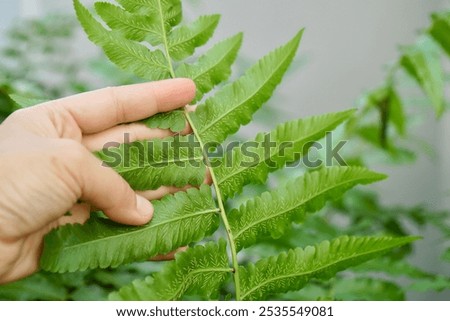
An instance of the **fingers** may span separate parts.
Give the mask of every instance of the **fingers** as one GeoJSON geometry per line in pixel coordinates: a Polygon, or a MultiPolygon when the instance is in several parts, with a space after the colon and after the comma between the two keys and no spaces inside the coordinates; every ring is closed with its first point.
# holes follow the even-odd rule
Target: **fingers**
{"type": "MultiPolygon", "coordinates": [[[[89,135],[85,135],[82,140],[83,145],[91,151],[98,151],[103,149],[105,145],[112,142],[121,144],[124,143],[130,143],[141,140],[146,140],[158,138],[160,139],[176,135],[176,134],[169,130],[148,128],[145,124],[132,123],[134,124],[127,124],[119,125],[101,132],[89,135]]],[[[186,135],[192,133],[191,127],[187,124],[185,129],[179,134],[186,135]]]]}
{"type": "Polygon", "coordinates": [[[49,108],[53,111],[60,112],[68,112],[72,117],[84,134],[88,134],[97,133],[120,124],[136,121],[147,118],[159,112],[165,112],[185,106],[195,97],[195,84],[190,79],[173,79],[163,81],[118,87],[112,87],[65,98],[37,106],[36,108],[49,108]]]}
{"type": "Polygon", "coordinates": [[[116,173],[112,169],[102,166],[101,161],[96,158],[86,149],[80,145],[76,144],[73,149],[74,155],[69,155],[69,160],[75,160],[71,163],[70,172],[70,176],[75,177],[80,189],[80,193],[79,198],[85,201],[104,212],[109,218],[119,223],[131,225],[139,225],[146,224],[152,217],[154,209],[150,202],[141,196],[137,195],[125,181],[116,173]]]}
{"type": "Polygon", "coordinates": [[[173,134],[170,130],[154,129],[149,128],[143,124],[127,124],[123,125],[119,125],[99,133],[84,136],[82,142],[85,147],[92,151],[98,151],[103,149],[107,143],[113,142],[121,144],[124,143],[130,143],[141,140],[145,140],[157,138],[164,138],[173,135],[173,134]]]}

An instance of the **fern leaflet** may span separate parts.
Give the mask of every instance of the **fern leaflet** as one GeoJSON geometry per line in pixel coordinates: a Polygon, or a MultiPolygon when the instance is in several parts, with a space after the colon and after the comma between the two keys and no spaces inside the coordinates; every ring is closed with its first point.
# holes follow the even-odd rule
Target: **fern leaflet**
{"type": "Polygon", "coordinates": [[[195,21],[190,25],[181,27],[173,30],[169,35],[167,41],[168,50],[170,57],[175,60],[182,60],[192,55],[197,47],[204,46],[212,36],[220,20],[220,15],[211,15],[207,16],[202,16],[195,21]]]}
{"type": "Polygon", "coordinates": [[[302,30],[286,45],[277,49],[263,58],[254,66],[247,71],[245,75],[235,82],[222,88],[214,97],[208,99],[204,104],[200,105],[192,116],[194,125],[197,129],[199,137],[205,142],[213,142],[222,143],[226,137],[236,132],[240,126],[249,123],[253,115],[272,95],[275,89],[282,79],[284,75],[294,58],[302,36],[302,30]]]}
{"type": "Polygon", "coordinates": [[[252,142],[255,148],[252,149],[252,155],[245,156],[240,149],[233,149],[220,161],[227,166],[221,166],[216,169],[217,178],[221,192],[224,198],[232,197],[234,194],[242,192],[244,186],[251,183],[264,183],[267,179],[269,173],[282,168],[287,163],[296,161],[305,155],[313,143],[324,136],[350,117],[352,117],[354,110],[344,112],[334,113],[298,120],[288,122],[280,125],[274,130],[268,134],[263,133],[259,134],[252,142]],[[268,146],[269,141],[273,146],[268,146]]]}
{"type": "Polygon", "coordinates": [[[148,259],[155,255],[167,253],[192,242],[198,241],[211,234],[218,228],[219,221],[218,212],[209,186],[203,185],[200,190],[192,189],[167,196],[160,201],[153,202],[155,213],[153,220],[147,225],[140,227],[129,227],[117,224],[107,219],[91,218],[85,225],[69,225],[53,231],[47,235],[45,245],[41,259],[41,267],[45,270],[56,272],[71,272],[96,268],[116,267],[122,264],[148,259]]]}
{"type": "Polygon", "coordinates": [[[385,176],[360,167],[331,167],[308,173],[290,182],[285,186],[274,191],[264,193],[260,196],[250,200],[237,209],[232,210],[229,215],[229,220],[238,249],[251,246],[262,238],[269,236],[276,238],[281,237],[293,221],[300,223],[305,219],[307,213],[313,213],[324,207],[326,201],[336,199],[349,189],[358,184],[368,184],[385,178],[385,176]]]}
{"type": "Polygon", "coordinates": [[[226,248],[226,242],[222,239],[218,244],[214,243],[209,243],[204,246],[200,245],[189,249],[185,252],[177,254],[175,261],[166,265],[162,271],[142,281],[134,281],[131,285],[123,287],[117,292],[110,294],[110,300],[125,300],[129,301],[144,300],[156,300],[160,301],[179,300],[185,295],[190,294],[196,294],[208,299],[212,297],[217,298],[219,289],[226,280],[232,270],[229,266],[226,248]]]}
{"type": "Polygon", "coordinates": [[[442,116],[445,109],[444,90],[444,77],[440,61],[439,51],[435,43],[430,38],[424,37],[420,41],[418,45],[411,48],[406,52],[401,61],[402,65],[407,71],[419,84],[430,99],[437,113],[438,117],[442,116]]]}
{"type": "Polygon", "coordinates": [[[156,189],[162,186],[170,186],[183,187],[189,184],[191,185],[198,186],[203,183],[206,173],[206,166],[203,160],[203,151],[193,135],[187,136],[177,136],[164,139],[155,139],[148,141],[140,141],[129,144],[123,144],[105,149],[96,153],[96,156],[103,161],[121,175],[134,189],[143,191],[156,189]]]}
{"type": "Polygon", "coordinates": [[[159,113],[143,121],[143,122],[147,127],[152,128],[169,129],[173,132],[178,133],[182,131],[186,126],[186,119],[183,109],[173,111],[169,112],[159,113]]]}
{"type": "Polygon", "coordinates": [[[437,41],[450,57],[450,12],[436,14],[432,15],[433,23],[429,31],[430,35],[437,41]]]}
{"type": "Polygon", "coordinates": [[[267,258],[246,267],[241,267],[242,300],[262,300],[271,294],[280,293],[302,289],[312,278],[329,279],[339,272],[349,267],[356,265],[374,258],[392,249],[416,241],[416,237],[393,238],[389,237],[352,237],[344,236],[330,242],[326,241],[314,246],[292,250],[287,253],[283,253],[276,257],[267,258]]]}
{"type": "Polygon", "coordinates": [[[105,2],[97,2],[95,5],[95,10],[105,23],[113,30],[128,39],[140,42],[144,40],[147,34],[151,32],[151,27],[154,22],[152,17],[148,16],[130,13],[123,9],[113,4],[105,2]]]}
{"type": "Polygon", "coordinates": [[[196,83],[197,89],[197,93],[195,101],[200,101],[204,94],[209,92],[217,85],[227,80],[231,74],[231,67],[234,63],[242,43],[243,35],[240,33],[219,43],[214,46],[198,59],[196,63],[192,64],[182,63],[175,71],[176,77],[183,77],[192,79],[196,83]]]}

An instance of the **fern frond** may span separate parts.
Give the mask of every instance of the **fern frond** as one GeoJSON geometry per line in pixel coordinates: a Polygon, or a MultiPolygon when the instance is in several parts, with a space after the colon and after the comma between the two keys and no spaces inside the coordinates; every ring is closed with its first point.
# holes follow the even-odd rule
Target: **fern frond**
{"type": "Polygon", "coordinates": [[[222,88],[215,96],[208,99],[204,104],[200,105],[192,116],[194,124],[201,139],[206,142],[214,142],[221,143],[230,135],[236,132],[241,126],[249,123],[253,115],[272,95],[275,89],[281,81],[284,75],[294,58],[302,36],[302,30],[288,44],[275,50],[263,58],[254,66],[247,71],[245,75],[235,82],[222,88]]]}
{"type": "Polygon", "coordinates": [[[177,254],[175,261],[167,264],[161,272],[155,274],[153,278],[150,277],[142,281],[134,281],[131,285],[123,287],[117,292],[110,294],[110,300],[121,300],[132,301],[143,300],[147,301],[152,300],[165,301],[181,299],[184,295],[191,294],[199,295],[207,299],[218,296],[218,291],[232,271],[229,265],[226,249],[226,241],[220,240],[218,244],[214,243],[209,243],[203,246],[202,245],[191,248],[185,252],[177,254]]]}
{"type": "Polygon", "coordinates": [[[147,225],[140,227],[123,226],[106,219],[94,218],[89,220],[86,224],[65,226],[53,231],[46,236],[41,262],[42,269],[53,272],[71,272],[96,268],[114,267],[136,261],[145,260],[159,254],[167,253],[192,242],[198,241],[211,234],[218,228],[219,220],[218,212],[209,186],[202,186],[199,190],[193,189],[167,196],[161,200],[153,202],[155,213],[153,220],[147,225]]]}
{"type": "Polygon", "coordinates": [[[269,133],[269,136],[265,133],[258,134],[256,138],[251,142],[257,142],[251,153],[244,155],[241,148],[236,148],[226,154],[220,162],[225,166],[220,166],[215,170],[222,196],[225,198],[231,197],[242,192],[244,186],[253,183],[263,183],[267,180],[269,173],[284,167],[286,163],[297,161],[306,154],[313,143],[324,136],[353,115],[354,110],[344,111],[345,112],[334,113],[297,120],[292,121],[279,125],[276,129],[269,133]],[[268,146],[267,137],[269,138],[272,146],[268,146]]]}
{"type": "Polygon", "coordinates": [[[314,246],[292,250],[275,257],[266,258],[256,263],[240,269],[242,296],[242,300],[263,300],[270,294],[282,293],[303,288],[311,279],[316,278],[325,280],[331,278],[337,273],[349,267],[354,266],[374,258],[392,249],[412,242],[418,239],[417,237],[392,238],[388,237],[352,237],[344,236],[331,241],[326,241],[314,246]]]}
{"type": "Polygon", "coordinates": [[[213,35],[220,20],[220,15],[210,15],[206,16],[202,16],[191,24],[173,30],[169,35],[167,41],[169,55],[175,60],[181,60],[190,56],[194,53],[195,49],[206,44],[213,35]]]}
{"type": "Polygon", "coordinates": [[[209,92],[217,85],[227,80],[231,74],[231,68],[236,59],[239,50],[241,46],[243,37],[242,33],[240,33],[219,43],[214,46],[203,55],[193,64],[182,63],[176,70],[175,73],[177,77],[183,77],[192,79],[196,83],[197,89],[197,93],[195,101],[199,101],[205,94],[209,92]]]}
{"type": "Polygon", "coordinates": [[[437,41],[450,57],[450,12],[445,12],[447,13],[433,14],[432,17],[433,23],[429,31],[430,35],[437,41]]]}
{"type": "Polygon", "coordinates": [[[444,88],[444,79],[443,70],[441,65],[439,51],[435,43],[431,39],[424,37],[414,46],[409,49],[401,59],[401,64],[412,77],[416,80],[430,100],[435,110],[438,117],[442,116],[445,109],[444,88]]]}
{"type": "Polygon", "coordinates": [[[186,126],[186,119],[183,109],[173,111],[169,112],[159,113],[143,121],[143,122],[147,127],[151,128],[170,129],[172,132],[177,133],[181,132],[186,126]]]}
{"type": "Polygon", "coordinates": [[[280,238],[293,221],[299,223],[305,219],[307,213],[313,213],[324,207],[327,201],[339,198],[348,190],[358,184],[368,184],[385,178],[386,176],[358,167],[330,167],[307,173],[303,176],[289,182],[283,187],[271,192],[265,192],[261,196],[250,200],[237,209],[232,210],[229,215],[229,220],[235,239],[236,247],[240,249],[251,246],[261,239],[270,236],[274,238],[280,238]]]}
{"type": "Polygon", "coordinates": [[[102,48],[108,58],[119,67],[124,70],[129,71],[142,78],[149,80],[158,80],[170,78],[170,69],[167,64],[164,54],[159,50],[150,51],[147,47],[136,42],[123,38],[120,34],[109,31],[102,26],[78,0],[74,0],[74,4],[78,19],[83,27],[90,40],[102,48]]]}
{"type": "Polygon", "coordinates": [[[156,189],[162,186],[170,186],[183,187],[189,184],[194,186],[198,186],[202,184],[205,178],[206,172],[206,166],[203,161],[203,150],[193,135],[187,136],[178,136],[161,139],[155,139],[148,141],[140,141],[129,144],[122,144],[117,147],[108,148],[102,151],[97,152],[96,156],[122,176],[130,185],[133,189],[143,191],[156,189]]]}

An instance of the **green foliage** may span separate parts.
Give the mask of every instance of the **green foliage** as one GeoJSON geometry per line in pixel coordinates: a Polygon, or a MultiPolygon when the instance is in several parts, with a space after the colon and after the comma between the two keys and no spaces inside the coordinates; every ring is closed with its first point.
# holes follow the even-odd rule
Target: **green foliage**
{"type": "Polygon", "coordinates": [[[237,210],[233,210],[229,216],[230,223],[238,249],[251,246],[263,238],[269,236],[277,238],[283,235],[292,222],[301,223],[306,218],[306,214],[316,212],[324,207],[327,200],[332,200],[341,197],[344,192],[358,184],[369,184],[387,177],[374,173],[362,168],[331,167],[308,173],[277,190],[265,193],[258,197],[250,200],[237,210]]]}
{"type": "Polygon", "coordinates": [[[149,141],[140,141],[129,144],[122,144],[117,147],[112,147],[96,153],[96,155],[108,165],[111,165],[135,190],[151,190],[156,189],[162,186],[172,186],[183,187],[188,184],[199,186],[205,180],[206,168],[203,158],[202,149],[194,135],[188,136],[177,136],[164,139],[156,139],[149,141]],[[191,149],[189,146],[195,146],[191,149]]]}
{"type": "Polygon", "coordinates": [[[4,84],[10,87],[9,93],[15,93],[19,91],[26,96],[47,98],[52,99],[88,90],[93,87],[89,78],[84,76],[89,73],[85,55],[73,55],[79,45],[75,42],[77,21],[73,15],[53,14],[37,19],[29,19],[17,21],[6,33],[2,33],[4,40],[0,49],[0,84],[4,84]],[[57,81],[49,81],[50,78],[57,81]]]}
{"type": "Polygon", "coordinates": [[[242,192],[244,186],[250,184],[264,183],[267,180],[269,173],[282,168],[288,163],[294,162],[306,155],[313,142],[317,141],[350,117],[354,111],[344,111],[346,112],[334,113],[303,119],[291,121],[280,125],[270,133],[259,133],[252,142],[257,142],[252,151],[252,155],[243,154],[240,150],[233,149],[224,156],[221,162],[228,165],[219,167],[216,170],[219,187],[224,198],[231,197],[242,192]],[[273,145],[268,151],[268,145],[269,142],[273,145]],[[247,162],[248,166],[241,166],[247,162]]]}
{"type": "Polygon", "coordinates": [[[333,277],[338,272],[349,267],[371,259],[391,249],[412,242],[415,238],[364,237],[362,238],[345,236],[329,242],[325,241],[313,247],[291,250],[287,253],[283,253],[278,256],[264,259],[241,269],[242,299],[247,300],[263,300],[270,294],[302,289],[311,278],[326,279],[333,277]]]}
{"type": "MultiPolygon", "coordinates": [[[[218,145],[252,119],[254,113],[269,100],[295,58],[302,36],[302,30],[286,44],[268,54],[235,81],[226,84],[242,41],[241,33],[219,43],[197,57],[190,57],[211,38],[219,20],[218,15],[204,16],[192,23],[182,24],[182,9],[180,0],[118,0],[118,5],[97,2],[95,9],[106,26],[95,18],[78,0],[73,2],[79,20],[90,40],[101,47],[113,64],[145,80],[157,80],[182,76],[192,78],[197,85],[196,111],[182,110],[159,115],[144,121],[148,126],[180,132],[188,122],[194,134],[112,146],[94,154],[115,170],[137,190],[157,189],[161,186],[200,186],[209,170],[215,192],[203,184],[199,190],[192,188],[154,202],[155,214],[152,222],[142,227],[122,226],[95,214],[86,224],[66,226],[51,232],[46,238],[41,263],[42,269],[54,272],[72,272],[98,268],[114,268],[120,265],[145,260],[159,253],[168,253],[182,246],[200,241],[216,232],[221,220],[223,228],[214,238],[226,233],[228,243],[223,242],[194,245],[156,273],[148,273],[144,281],[135,281],[111,295],[112,299],[178,300],[193,294],[205,299],[215,299],[230,292],[226,279],[233,274],[235,300],[264,299],[275,293],[282,293],[299,289],[315,278],[328,279],[340,271],[412,242],[417,238],[359,237],[342,236],[331,242],[326,241],[314,246],[290,251],[276,257],[262,258],[256,265],[239,263],[237,254],[242,248],[261,242],[266,236],[280,237],[291,223],[304,221],[305,214],[319,211],[328,200],[334,200],[357,184],[367,184],[385,177],[358,167],[321,169],[304,175],[278,190],[266,193],[229,212],[223,198],[231,198],[249,184],[268,181],[268,174],[306,155],[312,144],[348,119],[354,111],[338,113],[292,121],[279,126],[269,134],[277,146],[268,156],[257,147],[258,160],[249,166],[242,163],[249,158],[240,147],[221,157],[225,161],[231,155],[231,166],[225,162],[214,163],[209,154],[212,145],[220,150],[218,145]],[[179,149],[176,143],[189,146],[188,150],[179,149]],[[218,86],[217,90],[205,99],[205,95],[218,86]]],[[[390,91],[391,106],[397,104],[397,115],[394,122],[402,131],[401,101],[390,91]]],[[[254,143],[261,144],[267,135],[259,134],[254,143]]],[[[98,297],[100,288],[93,286],[90,291],[98,297]]],[[[75,293],[76,298],[84,293],[75,293]]]]}
{"type": "Polygon", "coordinates": [[[442,12],[438,13],[432,15],[433,23],[429,30],[429,33],[435,40],[446,52],[450,57],[450,12],[442,12]]]}
{"type": "Polygon", "coordinates": [[[170,129],[173,132],[181,132],[186,126],[186,119],[184,115],[184,111],[178,109],[177,111],[161,113],[158,114],[145,120],[144,123],[150,128],[170,129]]]}
{"type": "Polygon", "coordinates": [[[242,43],[243,34],[238,34],[219,43],[214,46],[202,56],[199,57],[197,63],[191,64],[184,63],[178,66],[176,70],[176,75],[179,77],[184,77],[192,79],[197,84],[197,90],[196,101],[200,100],[203,96],[205,94],[209,92],[217,85],[227,80],[231,74],[231,67],[235,60],[242,43]]]}
{"type": "Polygon", "coordinates": [[[213,200],[210,189],[206,186],[202,186],[199,190],[191,189],[186,192],[179,192],[172,196],[167,196],[160,201],[154,201],[155,217],[148,225],[141,227],[131,227],[121,226],[103,218],[93,218],[85,225],[66,226],[50,233],[47,237],[41,260],[41,267],[51,272],[73,272],[96,268],[115,267],[119,265],[147,259],[158,254],[166,254],[182,246],[202,239],[206,236],[212,234],[218,227],[219,219],[217,214],[218,210],[213,200]]]}
{"type": "MultiPolygon", "coordinates": [[[[369,155],[366,158],[373,158],[373,147],[384,153],[384,158],[396,163],[404,163],[414,161],[416,154],[410,149],[412,145],[417,145],[416,149],[423,148],[418,142],[416,137],[411,137],[409,125],[414,122],[408,120],[413,113],[407,111],[411,106],[407,106],[406,102],[410,97],[402,96],[404,91],[401,84],[405,82],[401,77],[405,74],[415,81],[426,96],[439,119],[447,109],[445,90],[446,79],[442,62],[442,52],[450,57],[450,15],[448,11],[432,14],[432,25],[423,32],[415,44],[403,48],[401,55],[388,71],[386,79],[382,85],[375,89],[366,93],[360,103],[360,114],[355,116],[354,121],[349,122],[347,128],[347,136],[352,137],[358,137],[368,144],[372,152],[359,154],[369,155]]],[[[360,161],[366,161],[363,157],[357,156],[360,161]]]]}
{"type": "Polygon", "coordinates": [[[419,41],[418,45],[411,48],[406,52],[401,61],[402,65],[411,76],[418,82],[430,99],[435,109],[438,116],[442,115],[445,109],[444,96],[444,87],[443,70],[440,63],[440,57],[438,49],[435,43],[428,38],[424,38],[419,41]]]}
{"type": "Polygon", "coordinates": [[[302,30],[288,43],[284,46],[279,48],[263,58],[254,66],[247,71],[245,75],[235,82],[224,87],[214,96],[198,107],[192,122],[197,129],[198,136],[204,141],[223,143],[226,137],[237,132],[240,126],[248,124],[256,110],[260,108],[273,94],[274,90],[281,81],[283,76],[292,62],[299,45],[303,32],[302,30]]]}
{"type": "Polygon", "coordinates": [[[117,292],[111,294],[110,299],[115,300],[125,300],[129,301],[148,300],[164,301],[181,299],[186,294],[194,295],[199,295],[203,298],[209,299],[218,296],[218,291],[228,277],[231,270],[229,266],[226,248],[226,242],[222,239],[218,244],[214,243],[209,243],[204,246],[200,245],[178,254],[175,261],[167,264],[163,270],[152,277],[149,277],[142,281],[134,281],[131,285],[124,287],[117,292]]]}

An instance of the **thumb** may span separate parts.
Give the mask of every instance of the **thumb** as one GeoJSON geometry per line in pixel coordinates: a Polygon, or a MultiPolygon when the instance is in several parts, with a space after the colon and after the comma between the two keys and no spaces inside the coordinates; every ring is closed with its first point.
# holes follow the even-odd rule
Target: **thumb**
{"type": "Polygon", "coordinates": [[[77,175],[81,191],[81,199],[100,209],[112,220],[119,223],[130,225],[140,225],[148,223],[151,219],[153,215],[154,209],[151,203],[143,197],[136,194],[131,188],[126,181],[110,168],[104,166],[100,160],[96,158],[86,149],[80,145],[82,150],[80,159],[81,161],[77,175]]]}

